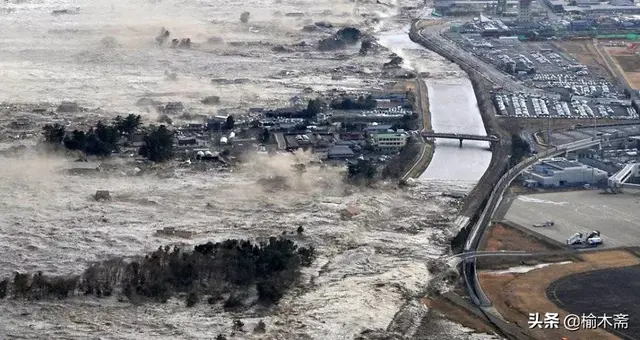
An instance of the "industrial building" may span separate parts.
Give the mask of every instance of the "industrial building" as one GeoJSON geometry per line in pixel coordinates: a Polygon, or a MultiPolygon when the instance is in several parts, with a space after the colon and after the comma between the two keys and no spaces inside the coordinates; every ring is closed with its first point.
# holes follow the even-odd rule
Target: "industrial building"
{"type": "Polygon", "coordinates": [[[608,177],[607,172],[581,163],[576,161],[570,161],[564,158],[552,158],[542,160],[523,172],[524,182],[524,186],[555,187],[562,187],[579,186],[585,184],[592,184],[604,183],[608,177]]]}

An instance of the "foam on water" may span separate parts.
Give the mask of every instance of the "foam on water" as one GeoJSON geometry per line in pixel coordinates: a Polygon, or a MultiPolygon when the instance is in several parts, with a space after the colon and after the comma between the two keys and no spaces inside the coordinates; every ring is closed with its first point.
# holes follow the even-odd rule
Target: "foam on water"
{"type": "MultiPolygon", "coordinates": [[[[273,45],[316,40],[328,34],[302,32],[301,28],[309,20],[327,20],[337,25],[358,22],[361,18],[353,15],[354,4],[317,0],[312,7],[298,1],[282,1],[277,4],[267,1],[246,1],[230,0],[223,3],[172,0],[158,1],[67,1],[59,1],[12,2],[6,5],[10,11],[0,15],[0,46],[0,84],[4,90],[0,93],[0,102],[31,102],[73,100],[90,107],[99,107],[122,111],[135,110],[134,104],[140,97],[154,97],[164,101],[181,100],[198,110],[205,110],[198,102],[202,97],[213,94],[221,97],[223,105],[277,104],[292,96],[308,85],[320,90],[336,86],[329,76],[317,75],[319,69],[325,73],[345,63],[318,52],[299,53],[282,55],[270,51],[273,45]],[[171,31],[172,38],[190,37],[196,45],[191,51],[156,47],[154,39],[162,25],[171,31]],[[272,45],[254,45],[238,48],[227,45],[206,45],[209,37],[222,38],[224,42],[239,41],[264,42],[272,45]],[[213,78],[246,79],[250,82],[241,86],[211,84],[213,78]],[[302,74],[292,79],[272,79],[273,75],[284,70],[297,70],[302,74]],[[51,15],[52,10],[79,8],[79,14],[51,15]],[[249,24],[239,22],[240,13],[246,10],[252,12],[249,24]],[[118,47],[106,47],[100,40],[113,36],[118,47]],[[303,12],[306,16],[301,18],[277,15],[276,13],[303,12]],[[166,72],[176,73],[179,81],[166,80],[166,72]]],[[[350,77],[338,86],[353,90],[372,82],[350,77]]]]}

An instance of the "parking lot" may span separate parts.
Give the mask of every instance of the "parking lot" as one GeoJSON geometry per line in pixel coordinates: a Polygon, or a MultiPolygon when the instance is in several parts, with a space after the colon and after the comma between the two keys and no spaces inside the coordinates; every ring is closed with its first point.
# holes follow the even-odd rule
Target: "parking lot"
{"type": "Polygon", "coordinates": [[[621,91],[607,80],[594,74],[586,66],[561,51],[551,42],[523,42],[514,37],[483,37],[479,34],[450,32],[445,34],[459,46],[481,59],[491,64],[497,69],[521,81],[530,88],[536,88],[548,91],[548,95],[537,95],[530,91],[513,93],[502,90],[495,93],[493,98],[498,114],[511,117],[538,118],[550,117],[563,118],[597,118],[638,119],[639,115],[621,91]]]}
{"type": "Polygon", "coordinates": [[[602,194],[597,190],[547,193],[517,196],[511,204],[505,216],[506,220],[562,243],[566,243],[567,238],[576,233],[587,233],[593,230],[600,230],[603,241],[601,247],[636,246],[640,245],[640,220],[638,216],[638,207],[640,203],[640,197],[627,194],[608,195],[602,194]],[[533,224],[542,223],[546,221],[554,221],[554,226],[546,227],[533,227],[533,224]]]}
{"type": "MultiPolygon", "coordinates": [[[[606,94],[615,95],[619,93],[616,88],[606,81],[597,76],[591,76],[588,69],[574,58],[562,52],[551,42],[524,42],[515,37],[484,37],[476,33],[463,33],[447,32],[447,37],[466,50],[492,64],[497,68],[520,76],[531,85],[537,83],[542,87],[563,85],[570,85],[574,82],[581,82],[585,80],[591,82],[590,86],[599,84],[606,85],[606,88],[598,88],[604,90],[606,94]],[[532,68],[536,72],[528,72],[528,68],[532,68]],[[550,81],[553,84],[545,84],[550,81]]],[[[587,91],[578,95],[588,94],[587,91]]]]}
{"type": "Polygon", "coordinates": [[[597,103],[594,99],[574,99],[570,101],[565,101],[555,98],[542,96],[511,93],[495,93],[493,99],[498,113],[503,116],[541,118],[547,117],[584,119],[597,118],[634,119],[639,119],[638,114],[629,101],[612,101],[606,104],[597,103]]]}

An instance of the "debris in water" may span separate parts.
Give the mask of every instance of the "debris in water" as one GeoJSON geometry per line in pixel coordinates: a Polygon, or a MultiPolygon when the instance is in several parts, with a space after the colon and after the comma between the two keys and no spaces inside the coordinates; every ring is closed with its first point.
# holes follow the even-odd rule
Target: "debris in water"
{"type": "Polygon", "coordinates": [[[191,231],[177,229],[174,227],[164,227],[163,229],[157,230],[156,231],[156,236],[162,235],[167,236],[172,236],[184,238],[190,238],[195,234],[191,231]]]}
{"type": "Polygon", "coordinates": [[[100,200],[106,201],[111,199],[110,193],[109,190],[97,190],[94,196],[95,200],[98,201],[102,201],[100,200]]]}
{"type": "Polygon", "coordinates": [[[340,211],[340,215],[342,220],[347,220],[351,219],[355,216],[360,214],[361,211],[360,208],[353,206],[348,206],[347,208],[343,209],[340,211]]]}
{"type": "Polygon", "coordinates": [[[240,20],[242,23],[246,23],[248,22],[250,17],[250,13],[248,12],[243,12],[240,16],[240,20]]]}

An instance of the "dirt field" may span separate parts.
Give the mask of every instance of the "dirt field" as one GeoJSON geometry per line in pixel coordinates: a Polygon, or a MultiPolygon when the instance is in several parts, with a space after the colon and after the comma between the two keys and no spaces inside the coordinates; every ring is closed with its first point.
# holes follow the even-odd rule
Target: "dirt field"
{"type": "Polygon", "coordinates": [[[581,63],[587,66],[591,74],[605,78],[611,81],[615,81],[615,77],[608,72],[604,62],[597,52],[594,45],[591,41],[563,41],[561,42],[556,42],[555,46],[563,52],[579,61],[581,63]]]}
{"type": "MultiPolygon", "coordinates": [[[[584,262],[578,262],[553,265],[521,274],[502,274],[498,275],[486,272],[479,273],[480,281],[485,292],[493,303],[495,308],[509,321],[528,329],[528,315],[535,312],[542,313],[550,312],[559,313],[561,321],[568,313],[557,306],[547,298],[546,289],[551,283],[563,277],[573,274],[608,268],[626,267],[640,264],[640,260],[627,251],[618,250],[585,254],[581,256],[584,262]]],[[[579,330],[571,333],[561,327],[557,329],[534,329],[530,331],[536,339],[559,339],[567,335],[572,339],[618,339],[617,337],[603,330],[579,330]]]]}
{"type": "Polygon", "coordinates": [[[616,65],[622,72],[625,78],[631,87],[635,89],[640,89],[640,56],[635,55],[635,53],[631,53],[625,48],[613,47],[603,49],[610,54],[616,65]]]}
{"type": "Polygon", "coordinates": [[[484,239],[479,250],[488,251],[511,250],[519,250],[535,252],[553,250],[553,248],[540,241],[534,237],[514,228],[502,223],[495,223],[489,228],[487,236],[484,239]]]}

